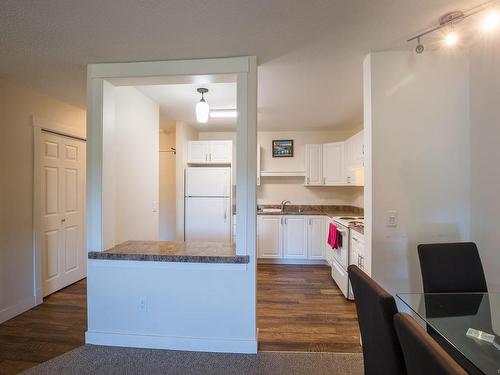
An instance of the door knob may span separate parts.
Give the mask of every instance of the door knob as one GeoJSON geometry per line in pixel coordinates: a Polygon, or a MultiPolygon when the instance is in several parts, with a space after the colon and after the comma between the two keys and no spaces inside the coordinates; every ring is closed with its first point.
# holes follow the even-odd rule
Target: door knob
{"type": "Polygon", "coordinates": [[[67,220],[64,218],[60,220],[62,221],[60,222],[65,222],[67,220]]]}

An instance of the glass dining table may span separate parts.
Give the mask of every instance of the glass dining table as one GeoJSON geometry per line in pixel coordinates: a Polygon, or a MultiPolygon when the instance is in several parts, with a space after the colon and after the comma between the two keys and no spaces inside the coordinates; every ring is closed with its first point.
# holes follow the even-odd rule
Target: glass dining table
{"type": "Polygon", "coordinates": [[[469,372],[473,374],[500,374],[500,293],[414,293],[410,294],[397,294],[398,298],[419,318],[426,324],[427,332],[469,372]]]}

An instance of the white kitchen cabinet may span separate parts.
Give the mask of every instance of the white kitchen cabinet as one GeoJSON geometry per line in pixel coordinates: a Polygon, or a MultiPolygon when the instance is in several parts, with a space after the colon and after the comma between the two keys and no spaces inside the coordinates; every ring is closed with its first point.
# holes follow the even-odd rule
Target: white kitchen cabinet
{"type": "Polygon", "coordinates": [[[345,141],[345,167],[346,185],[352,185],[363,186],[364,182],[364,175],[363,171],[364,161],[364,135],[363,130],[345,141]]]}
{"type": "Polygon", "coordinates": [[[210,141],[210,150],[209,161],[212,163],[232,163],[232,141],[225,140],[223,141],[210,141]]]}
{"type": "Polygon", "coordinates": [[[307,239],[308,243],[307,247],[308,251],[308,259],[316,259],[320,260],[325,258],[325,251],[327,239],[327,228],[325,224],[326,218],[323,216],[309,216],[307,220],[307,239]]]}
{"type": "Polygon", "coordinates": [[[208,163],[208,158],[210,151],[210,145],[209,141],[189,141],[187,146],[187,163],[194,163],[198,164],[204,163],[208,163]]]}
{"type": "Polygon", "coordinates": [[[258,218],[258,226],[257,230],[258,236],[258,258],[281,258],[283,255],[283,231],[282,227],[283,217],[280,215],[260,215],[258,218]]]}
{"type": "Polygon", "coordinates": [[[349,264],[357,265],[360,269],[364,270],[365,266],[365,258],[364,239],[364,235],[360,233],[350,229],[350,247],[349,264]]]}
{"type": "Polygon", "coordinates": [[[319,144],[307,144],[305,148],[306,155],[305,156],[306,169],[305,184],[308,185],[323,185],[323,171],[322,167],[323,151],[323,145],[319,144]]]}
{"type": "Polygon", "coordinates": [[[189,141],[187,149],[187,163],[196,164],[232,164],[232,140],[224,140],[220,141],[216,140],[214,141],[189,141]]]}
{"type": "Polygon", "coordinates": [[[283,216],[284,248],[284,257],[288,259],[307,259],[308,254],[307,247],[307,235],[306,216],[297,215],[283,216]]]}
{"type": "Polygon", "coordinates": [[[260,183],[261,177],[261,147],[259,143],[257,146],[257,186],[260,186],[261,182],[260,183]]]}
{"type": "Polygon", "coordinates": [[[307,144],[306,147],[305,164],[306,168],[305,175],[305,185],[310,186],[332,186],[345,185],[346,177],[345,178],[344,157],[344,142],[334,142],[336,143],[320,144],[307,144]]]}
{"type": "Polygon", "coordinates": [[[258,258],[265,258],[305,260],[324,260],[327,229],[325,224],[326,216],[286,215],[258,215],[258,230],[257,234],[258,254],[258,258]]]}
{"type": "Polygon", "coordinates": [[[341,185],[345,184],[344,155],[344,142],[336,142],[334,143],[323,144],[323,158],[322,162],[323,170],[323,181],[324,185],[341,185]]]}

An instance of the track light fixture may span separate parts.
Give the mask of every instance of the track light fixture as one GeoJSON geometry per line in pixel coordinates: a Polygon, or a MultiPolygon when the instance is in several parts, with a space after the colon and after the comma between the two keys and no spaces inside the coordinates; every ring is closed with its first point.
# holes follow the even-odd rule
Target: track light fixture
{"type": "Polygon", "coordinates": [[[490,10],[489,11],[484,18],[481,25],[482,30],[490,32],[500,26],[500,14],[491,10],[492,5],[500,1],[500,0],[492,0],[465,11],[454,11],[446,13],[440,17],[436,26],[432,27],[417,35],[407,40],[408,43],[416,40],[417,44],[415,48],[415,52],[420,55],[426,49],[421,41],[421,38],[444,28],[448,28],[451,30],[444,35],[443,44],[448,47],[452,47],[458,43],[460,39],[458,32],[454,30],[454,26],[469,17],[473,16],[486,10],[490,10]]]}

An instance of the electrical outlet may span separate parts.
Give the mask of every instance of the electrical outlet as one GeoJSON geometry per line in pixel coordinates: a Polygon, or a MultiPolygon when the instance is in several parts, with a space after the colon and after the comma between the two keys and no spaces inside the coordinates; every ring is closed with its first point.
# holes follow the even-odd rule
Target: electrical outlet
{"type": "Polygon", "coordinates": [[[396,210],[388,210],[387,213],[387,221],[386,223],[387,227],[397,227],[398,223],[397,212],[396,210]]]}
{"type": "Polygon", "coordinates": [[[142,297],[139,302],[139,311],[142,312],[147,312],[147,305],[146,298],[142,297]]]}

